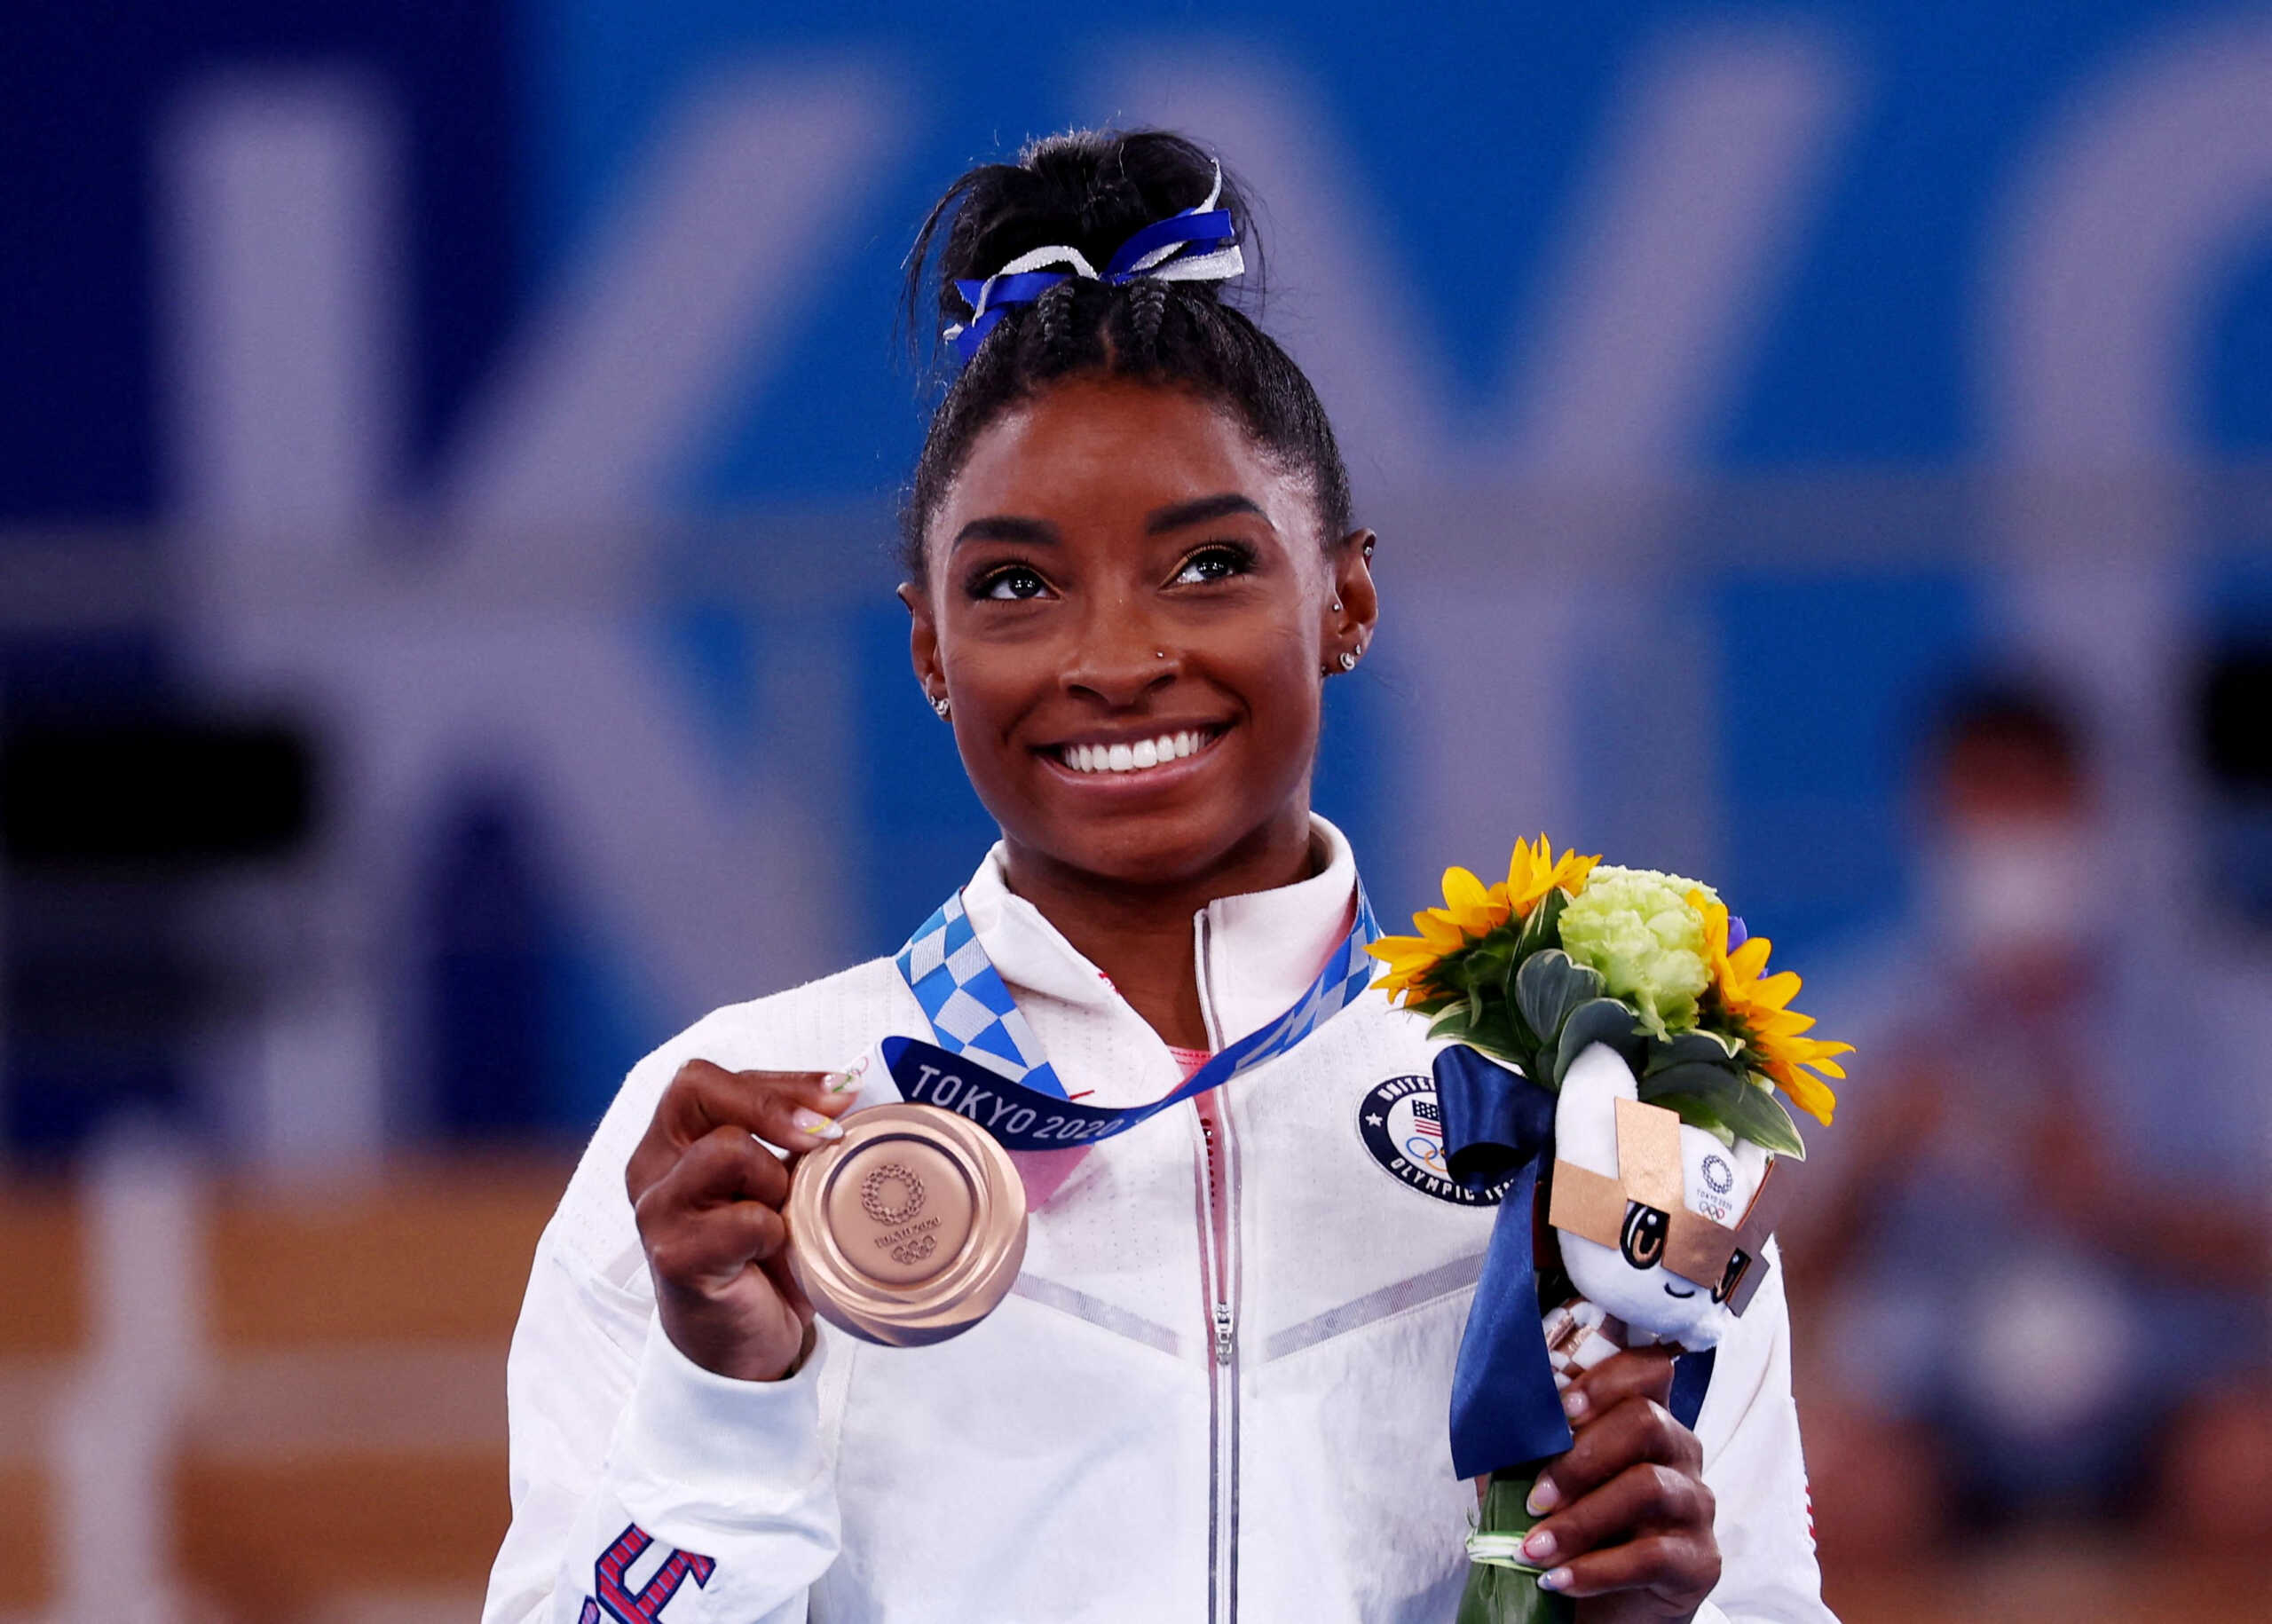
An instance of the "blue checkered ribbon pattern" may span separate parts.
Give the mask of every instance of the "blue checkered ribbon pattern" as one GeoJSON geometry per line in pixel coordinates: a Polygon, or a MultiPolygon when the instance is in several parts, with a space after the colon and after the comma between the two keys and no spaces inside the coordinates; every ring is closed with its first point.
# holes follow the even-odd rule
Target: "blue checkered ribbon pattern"
{"type": "Polygon", "coordinates": [[[1365,950],[1380,932],[1361,887],[1354,925],[1300,999],[1282,1013],[1218,1052],[1178,1090],[1160,1100],[1135,1108],[1095,1108],[1066,1099],[1065,1090],[970,924],[958,892],[904,945],[895,962],[931,1024],[936,1044],[895,1037],[883,1043],[885,1059],[905,1099],[952,1109],[977,1122],[1012,1150],[1056,1148],[1108,1138],[1289,1051],[1365,991],[1379,965],[1365,950]]]}
{"type": "Polygon", "coordinates": [[[902,949],[895,962],[935,1033],[939,1045],[951,1053],[982,1057],[991,1069],[1037,1092],[1062,1100],[1067,1092],[1043,1055],[1038,1041],[976,936],[957,890],[902,949]]]}

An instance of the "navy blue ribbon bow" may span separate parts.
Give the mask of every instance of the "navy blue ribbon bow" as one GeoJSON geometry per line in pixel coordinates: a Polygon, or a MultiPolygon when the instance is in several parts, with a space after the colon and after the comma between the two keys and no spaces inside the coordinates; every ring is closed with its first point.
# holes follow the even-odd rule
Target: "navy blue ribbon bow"
{"type": "MultiPolygon", "coordinates": [[[[1550,1090],[1463,1045],[1456,1045],[1439,1053],[1432,1066],[1451,1176],[1478,1193],[1506,1182],[1457,1357],[1450,1404],[1450,1437],[1455,1474],[1463,1479],[1529,1464],[1567,1451],[1574,1440],[1546,1354],[1534,1264],[1534,1218],[1538,1179],[1552,1152],[1556,1097],[1550,1090]]],[[[1671,1409],[1683,1424],[1693,1428],[1711,1373],[1711,1353],[1685,1355],[1676,1361],[1671,1409]]]]}

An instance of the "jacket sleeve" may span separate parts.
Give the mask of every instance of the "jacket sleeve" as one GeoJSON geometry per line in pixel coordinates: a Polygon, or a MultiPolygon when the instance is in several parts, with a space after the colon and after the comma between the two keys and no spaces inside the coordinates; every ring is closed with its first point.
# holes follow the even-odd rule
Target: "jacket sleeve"
{"type": "Polygon", "coordinates": [[[1810,1502],[1791,1384],[1789,1316],[1779,1266],[1774,1268],[1721,1349],[1698,1430],[1706,1449],[1704,1478],[1716,1498],[1715,1530],[1724,1562],[1721,1581],[1695,1617],[1702,1624],[1836,1624],[1821,1598],[1810,1502]]]}
{"type": "Polygon", "coordinates": [[[806,1618],[806,1593],[838,1553],[839,1523],[831,1453],[824,1446],[819,1392],[831,1348],[824,1335],[794,1375],[769,1384],[728,1380],[693,1365],[669,1343],[654,1317],[619,1178],[627,1148],[604,1123],[540,1244],[507,1366],[512,1521],[491,1574],[483,1624],[592,1624],[617,1618],[659,1618],[663,1623],[793,1624],[806,1618]]]}

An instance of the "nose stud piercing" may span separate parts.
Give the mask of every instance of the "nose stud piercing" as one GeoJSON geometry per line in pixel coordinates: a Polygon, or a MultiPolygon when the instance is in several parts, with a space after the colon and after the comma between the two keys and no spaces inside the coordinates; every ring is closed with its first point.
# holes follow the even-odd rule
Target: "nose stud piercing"
{"type": "Polygon", "coordinates": [[[1164,659],[1167,658],[1166,652],[1164,650],[1156,650],[1156,658],[1164,659]]]}

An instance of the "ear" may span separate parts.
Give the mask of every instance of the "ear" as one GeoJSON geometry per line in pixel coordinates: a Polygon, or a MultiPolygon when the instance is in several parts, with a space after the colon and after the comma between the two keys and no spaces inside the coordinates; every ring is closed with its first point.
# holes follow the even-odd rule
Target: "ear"
{"type": "Polygon", "coordinates": [[[903,582],[897,589],[897,595],[911,614],[911,661],[926,696],[935,699],[947,693],[943,667],[939,655],[937,628],[927,590],[914,582],[903,582]]]}
{"type": "Polygon", "coordinates": [[[1361,652],[1370,646],[1377,628],[1378,599],[1369,562],[1379,538],[1368,528],[1350,532],[1328,549],[1330,579],[1329,603],[1338,602],[1338,611],[1329,610],[1324,635],[1329,661],[1339,650],[1361,652]]]}
{"type": "Polygon", "coordinates": [[[1637,1087],[1628,1064],[1608,1045],[1595,1044],[1578,1054],[1565,1077],[1556,1108],[1556,1156],[1609,1179],[1619,1177],[1614,1103],[1617,1098],[1637,1099],[1637,1087]]]}

